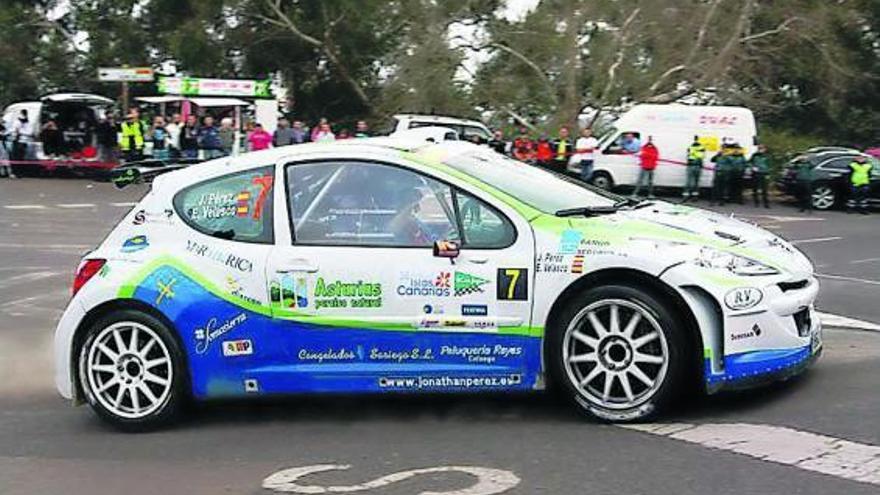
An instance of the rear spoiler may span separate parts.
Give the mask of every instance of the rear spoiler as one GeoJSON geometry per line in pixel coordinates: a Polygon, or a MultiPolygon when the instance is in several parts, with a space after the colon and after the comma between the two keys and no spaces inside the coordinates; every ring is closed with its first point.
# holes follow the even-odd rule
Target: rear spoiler
{"type": "Polygon", "coordinates": [[[138,183],[151,182],[156,176],[186,167],[200,162],[203,160],[193,159],[181,159],[170,162],[159,160],[145,160],[127,163],[113,170],[110,174],[110,180],[118,189],[122,189],[132,184],[138,183]]]}

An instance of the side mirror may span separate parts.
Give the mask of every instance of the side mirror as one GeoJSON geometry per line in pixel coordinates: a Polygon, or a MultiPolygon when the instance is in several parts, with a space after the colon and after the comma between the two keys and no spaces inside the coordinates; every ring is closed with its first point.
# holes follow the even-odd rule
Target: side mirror
{"type": "Polygon", "coordinates": [[[460,245],[454,241],[439,240],[434,242],[433,249],[433,255],[437,257],[454,259],[458,257],[460,253],[460,245]]]}

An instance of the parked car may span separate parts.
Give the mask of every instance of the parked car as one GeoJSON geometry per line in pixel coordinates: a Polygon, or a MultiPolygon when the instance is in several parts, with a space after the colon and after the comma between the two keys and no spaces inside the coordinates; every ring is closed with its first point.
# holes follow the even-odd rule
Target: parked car
{"type": "Polygon", "coordinates": [[[869,202],[873,204],[880,204],[880,160],[871,156],[854,150],[842,149],[809,152],[798,156],[791,160],[784,168],[776,183],[778,189],[786,195],[797,197],[798,193],[795,167],[807,162],[813,169],[812,202],[814,209],[823,210],[845,206],[846,201],[850,194],[850,169],[849,164],[853,161],[854,157],[859,155],[867,157],[873,164],[869,197],[869,202]]]}
{"type": "Polygon", "coordinates": [[[474,136],[478,137],[483,144],[491,138],[491,133],[487,127],[482,123],[477,121],[446,116],[432,115],[406,114],[399,114],[393,116],[392,128],[391,133],[397,133],[412,129],[427,127],[442,127],[454,130],[458,135],[458,140],[472,141],[474,136]]]}
{"type": "Polygon", "coordinates": [[[750,386],[789,378],[805,370],[821,354],[821,324],[813,304],[820,290],[811,262],[794,246],[770,232],[728,216],[663,202],[637,202],[528,166],[472,143],[375,138],[285,147],[214,160],[156,177],[150,191],[79,264],[70,300],[55,333],[56,386],[64,398],[88,402],[100,417],[123,429],[144,429],[173,419],[186,401],[306,393],[462,393],[536,391],[553,382],[581,410],[605,421],[643,421],[688,393],[750,386]]]}

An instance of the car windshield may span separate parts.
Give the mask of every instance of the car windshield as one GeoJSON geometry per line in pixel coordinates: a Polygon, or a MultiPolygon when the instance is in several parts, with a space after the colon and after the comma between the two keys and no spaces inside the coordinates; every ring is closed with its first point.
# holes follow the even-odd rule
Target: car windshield
{"type": "Polygon", "coordinates": [[[621,196],[600,190],[569,178],[565,176],[519,162],[488,149],[476,148],[448,157],[444,163],[520,200],[524,203],[540,211],[551,214],[564,210],[578,208],[611,208],[625,199],[621,196]]]}

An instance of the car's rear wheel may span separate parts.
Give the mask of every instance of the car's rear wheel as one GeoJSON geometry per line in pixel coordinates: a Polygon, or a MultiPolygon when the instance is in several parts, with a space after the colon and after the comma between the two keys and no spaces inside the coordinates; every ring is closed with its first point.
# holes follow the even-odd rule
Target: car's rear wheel
{"type": "Polygon", "coordinates": [[[814,187],[812,195],[812,204],[814,209],[821,210],[827,210],[833,207],[837,200],[835,191],[830,185],[822,184],[814,187]]]}
{"type": "Polygon", "coordinates": [[[181,350],[171,331],[164,323],[150,315],[126,309],[100,319],[89,329],[86,339],[79,352],[79,381],[88,403],[99,416],[120,429],[134,431],[150,429],[169,422],[176,417],[185,394],[183,362],[181,350]]]}
{"type": "Polygon", "coordinates": [[[609,174],[605,172],[602,171],[598,172],[594,172],[593,176],[591,177],[590,181],[594,186],[604,190],[609,190],[609,191],[613,188],[614,184],[613,180],[609,174]]]}
{"type": "Polygon", "coordinates": [[[663,303],[651,293],[624,285],[591,288],[567,306],[548,336],[548,362],[554,382],[563,385],[564,392],[579,406],[596,418],[613,421],[630,421],[643,420],[655,414],[679,394],[685,381],[686,359],[690,350],[685,331],[663,303]]]}

